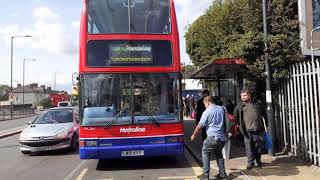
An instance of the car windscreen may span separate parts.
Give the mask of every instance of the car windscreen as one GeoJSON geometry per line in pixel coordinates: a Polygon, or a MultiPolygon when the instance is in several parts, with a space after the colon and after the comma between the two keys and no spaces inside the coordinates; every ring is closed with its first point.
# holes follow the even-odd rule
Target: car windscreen
{"type": "Polygon", "coordinates": [[[73,122],[73,111],[71,110],[66,109],[62,110],[52,110],[46,111],[39,116],[33,123],[34,124],[45,124],[62,123],[68,123],[73,122]]]}

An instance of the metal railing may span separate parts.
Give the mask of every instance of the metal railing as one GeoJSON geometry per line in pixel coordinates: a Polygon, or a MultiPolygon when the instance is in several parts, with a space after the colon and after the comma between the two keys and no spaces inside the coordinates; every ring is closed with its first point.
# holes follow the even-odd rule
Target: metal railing
{"type": "Polygon", "coordinates": [[[312,61],[298,63],[290,67],[290,77],[282,81],[278,90],[278,98],[279,102],[277,110],[277,118],[276,122],[277,130],[277,140],[283,148],[286,148],[295,155],[320,167],[320,103],[320,64],[319,59],[312,61]]]}
{"type": "Polygon", "coordinates": [[[35,114],[35,110],[34,108],[22,109],[17,109],[12,111],[12,117],[11,119],[11,114],[10,109],[8,109],[2,108],[0,111],[0,120],[6,120],[20,118],[27,117],[35,114]]]}

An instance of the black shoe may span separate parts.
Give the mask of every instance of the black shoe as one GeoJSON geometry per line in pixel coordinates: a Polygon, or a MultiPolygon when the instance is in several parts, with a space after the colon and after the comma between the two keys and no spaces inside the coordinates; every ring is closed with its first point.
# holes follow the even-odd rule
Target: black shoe
{"type": "Polygon", "coordinates": [[[227,179],[227,175],[223,176],[222,176],[219,174],[218,174],[214,176],[216,177],[214,178],[218,179],[222,179],[223,180],[227,179]]]}
{"type": "Polygon", "coordinates": [[[200,174],[202,175],[197,176],[198,179],[203,180],[209,180],[209,176],[204,174],[200,174]]]}
{"type": "Polygon", "coordinates": [[[256,163],[258,167],[262,167],[262,162],[261,161],[257,161],[256,163]]]}
{"type": "Polygon", "coordinates": [[[253,164],[247,164],[246,168],[247,170],[251,170],[254,166],[253,164]]]}

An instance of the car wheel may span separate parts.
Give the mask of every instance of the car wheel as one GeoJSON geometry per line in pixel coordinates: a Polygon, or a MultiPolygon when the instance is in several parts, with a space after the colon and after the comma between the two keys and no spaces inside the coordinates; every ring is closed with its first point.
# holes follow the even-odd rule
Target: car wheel
{"type": "Polygon", "coordinates": [[[74,134],[71,141],[70,148],[72,150],[77,150],[78,148],[78,139],[76,134],[74,134]]]}
{"type": "Polygon", "coordinates": [[[30,151],[21,151],[22,154],[30,154],[32,152],[30,151]]]}

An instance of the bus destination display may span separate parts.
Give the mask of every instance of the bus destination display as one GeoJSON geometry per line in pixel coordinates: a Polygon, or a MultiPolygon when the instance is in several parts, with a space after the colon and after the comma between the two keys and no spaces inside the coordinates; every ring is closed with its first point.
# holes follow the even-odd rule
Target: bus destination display
{"type": "Polygon", "coordinates": [[[151,44],[136,45],[124,44],[126,45],[120,44],[116,44],[109,46],[110,62],[111,65],[132,64],[151,64],[153,63],[152,54],[152,48],[151,44]]]}

